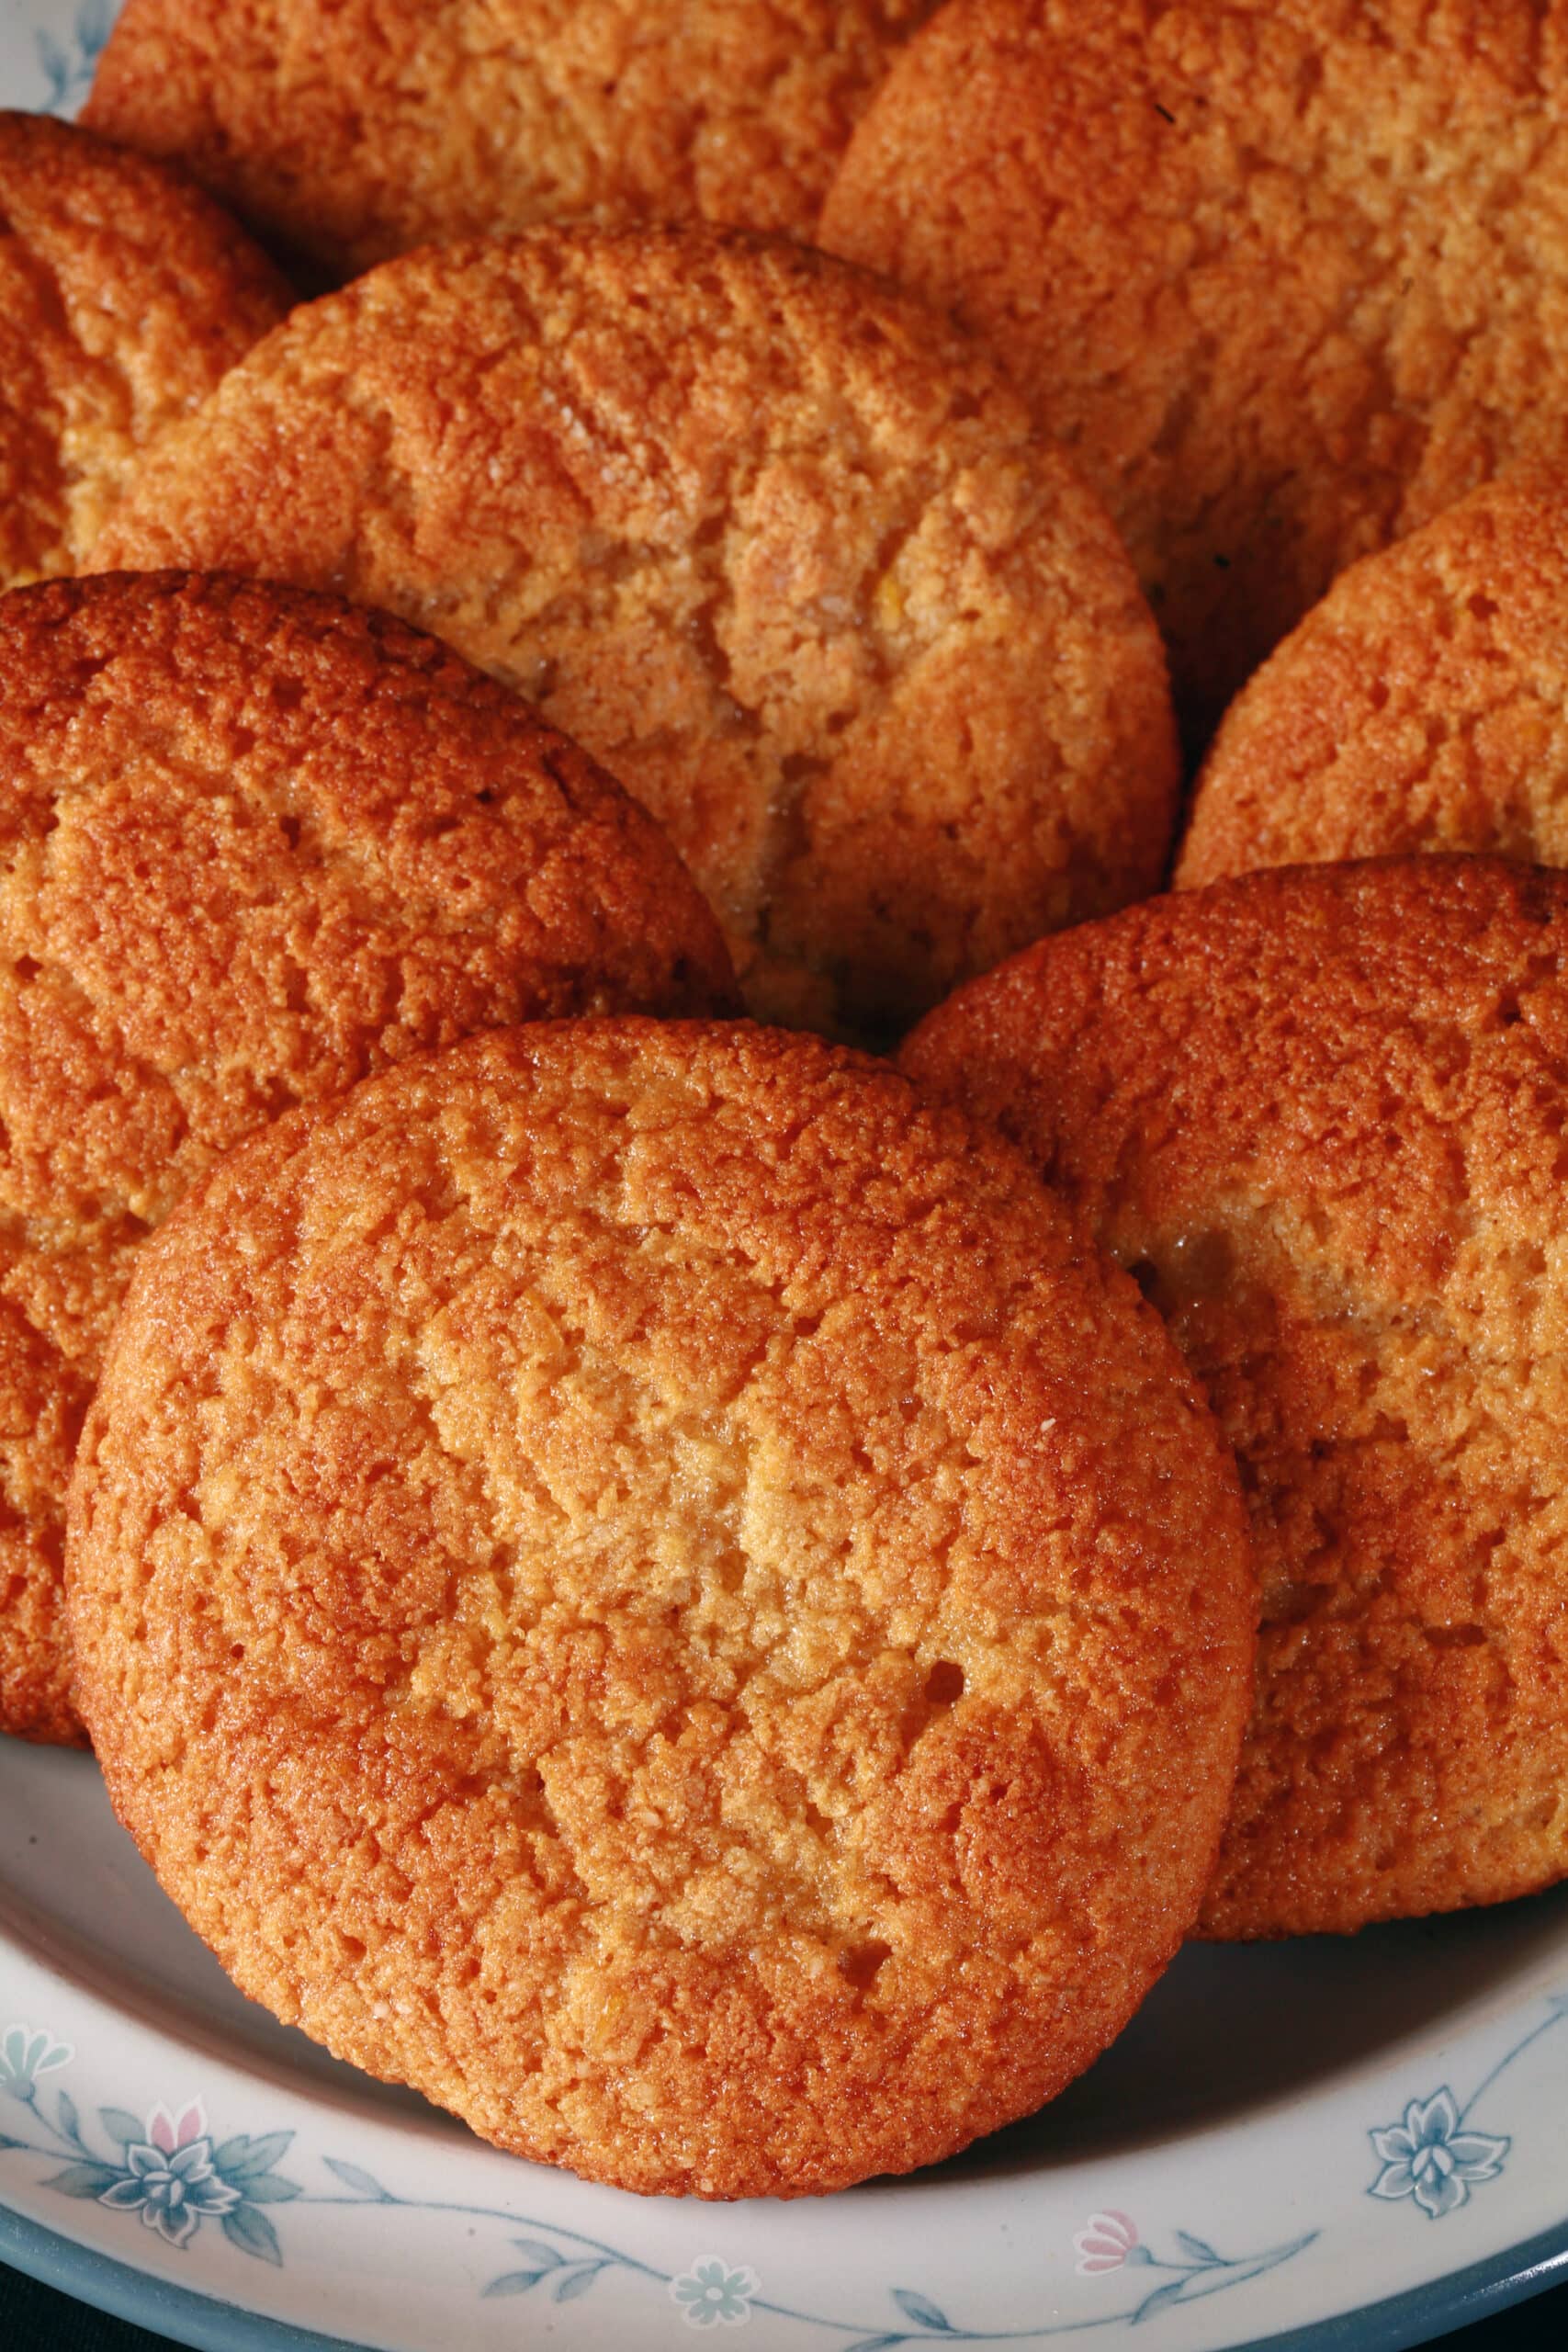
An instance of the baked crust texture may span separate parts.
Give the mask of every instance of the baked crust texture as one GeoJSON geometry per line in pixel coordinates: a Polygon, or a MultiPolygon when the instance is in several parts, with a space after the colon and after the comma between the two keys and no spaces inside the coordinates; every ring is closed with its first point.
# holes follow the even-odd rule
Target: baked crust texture
{"type": "Polygon", "coordinates": [[[1263,1587],[1257,1704],[1203,1930],[1219,1938],[1353,1929],[1371,1920],[1500,1900],[1542,1886],[1568,1871],[1568,1625],[1563,1583],[1568,1070],[1568,877],[1493,861],[1433,857],[1261,873],[1143,906],[1019,957],[934,1013],[905,1047],[904,1066],[919,1085],[991,1118],[1018,1141],[1163,1310],[1238,1454],[1263,1587]]]}
{"type": "Polygon", "coordinates": [[[799,246],[692,228],[618,232],[556,231],[410,255],[295,313],[148,467],[94,559],[101,564],[185,562],[333,586],[435,631],[575,735],[661,819],[726,926],[753,1012],[793,1023],[884,1035],[1041,931],[1121,904],[1156,884],[1174,822],[1178,757],[1159,639],[1111,523],[988,360],[905,298],[799,246]]]}
{"type": "Polygon", "coordinates": [[[1080,462],[1121,525],[1168,640],[1183,722],[1200,745],[1241,683],[1351,561],[1421,525],[1518,457],[1562,459],[1568,260],[1562,222],[1568,188],[1568,7],[1553,0],[957,0],[913,38],[863,119],[825,204],[821,242],[954,311],[987,339],[1080,462]]]}
{"type": "Polygon", "coordinates": [[[1526,467],[1480,489],[1397,545],[1353,565],[1249,683],[1224,718],[1198,783],[1175,879],[1180,889],[1258,867],[1431,850],[1495,854],[1568,867],[1568,473],[1526,467]]]}
{"type": "Polygon", "coordinates": [[[417,244],[518,230],[558,217],[706,219],[808,237],[839,154],[893,51],[933,0],[127,0],[101,60],[85,116],[95,127],[141,151],[182,161],[210,191],[265,232],[344,276],[417,244]]]}
{"type": "Polygon", "coordinates": [[[72,1500],[71,1604],[85,1710],[117,1808],[168,1889],[245,1991],[370,2073],[412,2082],[503,2147],[642,2192],[793,2196],[931,2161],[1050,2097],[1115,2033],[1189,1928],[1217,1841],[1250,1689],[1255,1592],[1234,1465],[1157,1319],[1007,1148],[951,1113],[927,1113],[888,1069],[802,1035],[733,1026],[602,1021],[492,1032],[286,1119],[231,1156],[143,1250],[83,1443],[72,1500]]]}
{"type": "Polygon", "coordinates": [[[617,1007],[687,1012],[730,1002],[728,965],[707,910],[653,823],[574,747],[439,645],[382,617],[283,587],[164,574],[43,583],[0,598],[0,1728],[46,1741],[82,1736],[71,1702],[61,1584],[64,1497],[73,1445],[137,1246],[220,1152],[289,1105],[339,1091],[372,1069],[480,1028],[543,1014],[617,1007]]]}
{"type": "Polygon", "coordinates": [[[167,426],[194,409],[243,355],[286,314],[291,295],[259,249],[185,175],[46,116],[0,111],[0,589],[77,570],[135,464],[167,426]]]}

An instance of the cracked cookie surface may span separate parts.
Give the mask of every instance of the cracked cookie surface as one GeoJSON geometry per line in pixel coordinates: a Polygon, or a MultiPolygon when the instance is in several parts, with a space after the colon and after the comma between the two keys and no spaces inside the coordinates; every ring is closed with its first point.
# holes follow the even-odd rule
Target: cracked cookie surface
{"type": "Polygon", "coordinates": [[[221,1151],[289,1105],[341,1091],[372,1069],[479,1028],[547,1013],[626,1007],[674,1012],[723,1008],[730,979],[712,919],[655,826],[581,752],[435,642],[330,599],[256,584],[164,575],[41,583],[0,601],[0,1729],[47,1741],[82,1736],[70,1698],[62,1583],[64,1497],[73,1446],[137,1246],[221,1151]]]}
{"type": "Polygon", "coordinates": [[[1199,780],[1175,876],[1182,889],[1253,868],[1420,851],[1486,852],[1568,867],[1568,474],[1527,467],[1482,488],[1408,538],[1349,569],[1248,684],[1225,717],[1199,780]]]}
{"type": "Polygon", "coordinates": [[[1241,683],[1351,561],[1425,522],[1515,458],[1563,453],[1568,333],[1568,7],[1529,0],[956,0],[910,41],[862,121],[824,209],[822,242],[955,311],[987,339],[1083,466],[1121,525],[1168,640],[1184,723],[1199,745],[1241,683]]]}
{"type": "Polygon", "coordinates": [[[671,219],[687,215],[809,237],[834,164],[892,52],[933,0],[127,0],[98,67],[85,119],[140,151],[176,160],[255,226],[344,275],[418,244],[513,231],[558,217],[671,219]]]}
{"type": "Polygon", "coordinates": [[[615,233],[554,231],[400,259],[293,315],[151,465],[94,556],[98,563],[188,562],[331,586],[433,629],[570,730],[661,820],[727,928],[752,1012],[795,1023],[876,1034],[902,1025],[959,979],[1048,929],[1119,904],[1155,886],[1174,820],[1176,753],[1162,652],[1124,553],[1102,511],[987,359],[910,302],[842,266],[782,243],[674,230],[615,233]]]}
{"type": "Polygon", "coordinates": [[[287,313],[290,292],[252,242],[185,176],[47,117],[0,111],[0,589],[76,570],[138,459],[167,426],[194,409],[234,362],[287,313]]]}
{"type": "Polygon", "coordinates": [[[1568,1404],[1568,877],[1484,860],[1422,858],[1258,874],[1141,907],[1042,946],[960,993],[908,1041],[903,1063],[919,1085],[992,1119],[1019,1142],[1165,1313],[1239,1458],[1264,1593],[1257,1704],[1203,1928],[1217,1937],[1349,1930],[1375,1919],[1500,1900],[1551,1883],[1568,1869],[1568,1635],[1565,1632],[1563,1432],[1568,1404]]]}
{"type": "Polygon", "coordinates": [[[144,1250],[84,1442],[72,1503],[71,1598],[85,1707],[117,1807],[169,1890],[246,1991],[371,2073],[412,2082],[506,2148],[637,2190],[721,2196],[815,2192],[935,2159],[1054,2094],[1118,2029],[1183,1936],[1213,1860],[1249,1694],[1255,1594],[1233,1464],[1159,1321],[1008,1149],[952,1113],[924,1111],[886,1067],[796,1035],[716,1025],[592,1021],[500,1032],[405,1065],[243,1146],[144,1250]]]}

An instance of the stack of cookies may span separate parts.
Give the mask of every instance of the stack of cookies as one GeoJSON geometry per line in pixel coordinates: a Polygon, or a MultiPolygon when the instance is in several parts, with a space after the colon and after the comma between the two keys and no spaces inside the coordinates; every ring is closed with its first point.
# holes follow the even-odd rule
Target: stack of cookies
{"type": "Polygon", "coordinates": [[[371,2073],[416,2085],[502,2147],[641,2192],[794,2196],[932,2161],[1049,2098],[1107,2045],[1187,1936],[1286,1936],[1510,1898],[1568,1874],[1568,1599],[1560,1562],[1568,1166],[1568,423],[1554,346],[1567,298],[1568,51],[1528,0],[1409,10],[1401,0],[802,0],[511,2],[506,44],[471,0],[127,0],[81,130],[0,118],[1,266],[19,288],[0,447],[0,1726],[96,1748],[117,1809],[165,1886],[244,1990],[371,2073]],[[1184,743],[1198,777],[1168,897],[1184,743]]]}

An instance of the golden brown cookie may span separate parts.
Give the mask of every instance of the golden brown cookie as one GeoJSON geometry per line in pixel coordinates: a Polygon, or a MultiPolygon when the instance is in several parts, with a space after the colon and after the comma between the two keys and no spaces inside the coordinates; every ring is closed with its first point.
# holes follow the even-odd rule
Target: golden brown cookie
{"type": "Polygon", "coordinates": [[[1200,779],[1175,880],[1183,888],[1257,867],[1427,850],[1489,852],[1568,867],[1568,474],[1530,468],[1485,485],[1410,537],[1349,569],[1247,685],[1224,720],[1200,779]]]}
{"type": "Polygon", "coordinates": [[[1568,10],[1555,0],[953,0],[905,50],[863,119],[826,203],[822,242],[955,311],[987,339],[1079,460],[1122,526],[1171,647],[1179,705],[1200,740],[1245,678],[1350,561],[1425,522],[1518,455],[1560,456],[1568,441],[1568,10]]]}
{"type": "Polygon", "coordinates": [[[185,562],[334,586],[434,630],[568,728],[662,820],[730,933],[752,1011],[795,1023],[872,1031],[906,1023],[955,981],[1059,923],[1110,908],[1156,886],[1174,817],[1175,745],[1159,640],[1111,526],[987,361],[904,299],[801,247],[692,230],[558,232],[408,256],[295,313],[150,465],[94,559],[102,564],[185,562]]]}
{"type": "Polygon", "coordinates": [[[507,232],[574,214],[605,220],[693,216],[808,237],[837,160],[889,56],[934,0],[128,0],[100,63],[84,119],[143,153],[175,159],[260,230],[344,275],[422,243],[507,232]]]}
{"type": "Polygon", "coordinates": [[[73,1491],[70,1588],[85,1708],[117,1807],[169,1891],[246,1991],[371,2073],[412,2082],[504,2147],[639,2191],[728,2196],[814,2192],[936,2159],[1053,2095],[1119,2029],[1190,1926],[1217,1842],[1250,1690],[1255,1592],[1233,1464],[1159,1321],[1007,1148],[951,1113],[927,1113],[886,1068],[802,1035],[730,1026],[601,1021],[509,1030],[414,1062],[278,1125],[230,1159],[144,1250],[85,1435],[73,1491]]]}
{"type": "Polygon", "coordinates": [[[257,248],[184,176],[48,117],[0,111],[0,588],[76,570],[137,460],[169,424],[196,407],[231,365],[286,314],[290,294],[257,248]]]}
{"type": "Polygon", "coordinates": [[[1506,1899],[1568,1871],[1568,876],[1488,861],[1426,858],[1268,873],[1151,902],[1017,958],[935,1012],[906,1046],[903,1064],[919,1085],[993,1118],[1027,1150],[1163,1310],[1238,1453],[1264,1593],[1257,1705],[1203,1929],[1221,1938],[1352,1928],[1379,1918],[1506,1899]]]}
{"type": "Polygon", "coordinates": [[[47,1741],[77,1738],[62,1615],[63,1503],[73,1449],[137,1244],[223,1150],[289,1105],[339,1091],[373,1069],[486,1026],[577,1009],[723,1010],[730,983],[707,910],[656,828],[582,753],[431,639],[333,601],[264,585],[162,575],[50,583],[0,598],[0,1729],[47,1741]]]}

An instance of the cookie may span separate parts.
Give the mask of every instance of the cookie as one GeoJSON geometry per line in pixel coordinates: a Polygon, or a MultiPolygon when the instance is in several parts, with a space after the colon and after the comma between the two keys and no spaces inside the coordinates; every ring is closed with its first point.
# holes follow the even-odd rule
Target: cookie
{"type": "Polygon", "coordinates": [[[49,1742],[81,1736],[70,1697],[61,1585],[64,1495],[74,1443],[137,1246],[220,1152],[289,1105],[340,1091],[370,1070],[481,1027],[577,1009],[722,1010],[730,986],[721,945],[703,903],[653,824],[576,749],[435,643],[333,600],[243,582],[163,576],[46,583],[0,598],[0,1729],[49,1742]]]}
{"type": "Polygon", "coordinates": [[[203,194],[175,172],[47,117],[0,111],[0,589],[77,569],[136,462],[169,424],[196,408],[231,366],[287,313],[290,294],[261,253],[203,194]]]}
{"type": "Polygon", "coordinates": [[[1099,488],[1122,529],[1171,647],[1179,703],[1196,743],[1243,681],[1350,562],[1425,522],[1518,456],[1557,457],[1568,443],[1568,243],[1561,226],[1568,188],[1568,17],[1517,0],[953,0],[906,48],[863,119],[824,207],[822,242],[955,311],[987,339],[1099,488]]]}
{"type": "Polygon", "coordinates": [[[1200,778],[1175,878],[1180,888],[1258,867],[1429,850],[1490,852],[1568,867],[1568,474],[1526,468],[1482,488],[1408,538],[1349,569],[1248,684],[1224,718],[1200,778]]]}
{"type": "Polygon", "coordinates": [[[423,243],[507,232],[572,215],[608,220],[694,216],[809,237],[834,165],[889,56],[933,0],[128,0],[99,65],[84,119],[143,153],[175,159],[261,231],[343,276],[423,243]]]}
{"type": "Polygon", "coordinates": [[[335,587],[433,629],[572,733],[661,820],[727,928],[754,1013],[868,1035],[903,1024],[960,978],[1053,927],[1155,888],[1174,820],[1176,750],[1158,638],[1110,522],[988,363],[906,300],[801,247],[690,228],[619,232],[557,232],[410,255],[293,314],[150,465],[94,556],[98,564],[193,563],[335,587]]]}
{"type": "Polygon", "coordinates": [[[1203,1928],[1219,1938],[1353,1929],[1371,1920],[1503,1900],[1568,1871],[1568,1661],[1562,1544],[1568,1532],[1564,1129],[1568,1122],[1568,877],[1487,860],[1423,858],[1264,873],[1152,902],[1043,945],[963,991],[908,1042],[903,1065],[920,1086],[989,1117],[1018,1140],[1162,1309],[1238,1454],[1264,1591],[1257,1703],[1203,1928]]]}
{"type": "Polygon", "coordinates": [[[504,2148],[642,2192],[792,2196],[931,2161],[1047,2098],[1117,2030],[1190,1924],[1217,1840],[1249,1695],[1255,1595],[1233,1464],[1157,1320],[1008,1149],[952,1114],[923,1112],[894,1072],[809,1037],[739,1026],[603,1022],[541,1025],[469,1040],[292,1116],[237,1152],[144,1250],[85,1437],[72,1498],[69,1589],[85,1708],[117,1808],[165,1885],[245,1991],[372,2074],[410,2081],[504,2148]]]}

